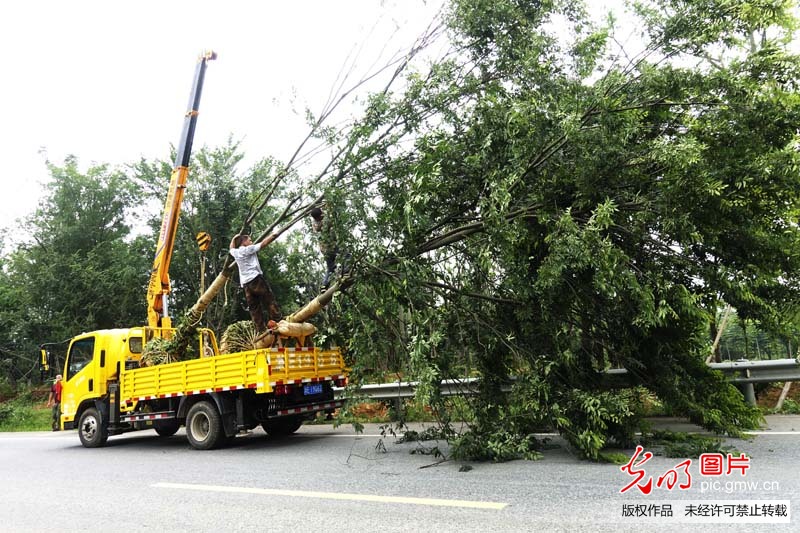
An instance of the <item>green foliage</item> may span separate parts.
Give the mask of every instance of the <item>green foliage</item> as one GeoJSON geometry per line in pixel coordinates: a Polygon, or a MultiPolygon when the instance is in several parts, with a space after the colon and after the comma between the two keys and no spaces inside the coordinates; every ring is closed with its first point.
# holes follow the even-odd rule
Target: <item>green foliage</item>
{"type": "MultiPolygon", "coordinates": [[[[146,321],[145,294],[172,163],[142,160],[121,170],[98,164],[82,171],[75,157],[68,157],[62,166],[47,162],[52,179],[36,213],[27,219],[18,247],[1,259],[0,278],[0,370],[18,378],[35,370],[39,343],[69,338],[83,331],[140,325],[146,321]],[[138,235],[147,221],[152,229],[138,235]]],[[[202,230],[212,234],[212,247],[206,254],[206,287],[218,273],[226,257],[230,239],[239,230],[248,211],[258,199],[259,192],[273,179],[274,161],[262,160],[241,177],[235,170],[243,156],[235,143],[213,150],[201,149],[195,156],[184,201],[171,268],[173,310],[180,314],[195,302],[200,292],[201,253],[195,242],[195,234],[202,230]]],[[[285,265],[302,265],[306,251],[277,242],[261,253],[264,270],[283,308],[291,310],[308,300],[294,284],[293,273],[286,270],[285,265]]],[[[220,331],[223,325],[240,320],[250,320],[238,282],[235,278],[204,316],[204,323],[220,331]]],[[[275,212],[268,210],[254,221],[254,230],[265,229],[275,212]]]]}
{"type": "MultiPolygon", "coordinates": [[[[652,380],[651,390],[657,393],[661,399],[678,413],[688,416],[691,421],[719,434],[726,434],[737,437],[742,435],[742,429],[757,429],[764,419],[757,407],[745,404],[741,394],[721,373],[711,370],[698,358],[685,357],[681,358],[676,357],[672,359],[682,360],[679,367],[666,367],[673,382],[652,380]]],[[[658,365],[662,368],[666,365],[658,365]]]]}
{"type": "Polygon", "coordinates": [[[0,404],[8,399],[12,398],[17,395],[14,386],[12,385],[7,377],[0,375],[0,404]]]}
{"type": "Polygon", "coordinates": [[[81,171],[76,158],[69,156],[61,167],[48,162],[51,178],[37,210],[24,223],[17,247],[5,258],[0,281],[0,298],[4,304],[0,313],[0,344],[16,356],[15,366],[34,370],[38,343],[68,338],[79,332],[141,322],[144,315],[144,287],[147,277],[145,263],[135,240],[130,243],[132,226],[136,219],[137,191],[122,172],[100,165],[81,171]]]}
{"type": "MultiPolygon", "coordinates": [[[[534,446],[538,444],[532,437],[533,432],[558,430],[581,455],[593,460],[600,460],[602,451],[613,440],[618,446],[626,446],[633,442],[635,434],[641,428],[642,390],[625,390],[614,392],[589,392],[564,387],[559,382],[561,378],[549,368],[538,372],[532,372],[525,375],[515,384],[507,405],[491,410],[491,416],[478,416],[478,423],[469,428],[475,433],[485,433],[488,426],[490,432],[509,433],[524,437],[520,442],[514,442],[507,436],[495,441],[494,446],[498,451],[504,442],[510,449],[506,452],[499,451],[497,457],[512,457],[519,454],[519,446],[534,446]]],[[[472,443],[473,437],[468,437],[465,442],[472,443]]]]}
{"type": "Polygon", "coordinates": [[[784,314],[800,301],[798,208],[800,197],[796,127],[800,112],[800,61],[784,46],[795,21],[784,4],[767,9],[757,2],[641,2],[647,50],[637,61],[619,62],[612,27],[593,27],[577,3],[459,0],[451,2],[446,19],[457,50],[425,72],[409,74],[407,91],[378,98],[355,129],[353,159],[365,158],[336,192],[341,199],[339,218],[350,234],[340,236],[360,259],[358,284],[330,312],[352,359],[421,382],[419,398],[436,405],[439,379],[477,374],[483,378],[471,432],[457,443],[467,456],[516,457],[535,426],[556,427],[582,455],[596,460],[607,442],[629,443],[643,413],[638,395],[604,390],[599,372],[623,365],[636,382],[657,396],[666,411],[687,416],[715,432],[736,435],[759,424],[760,416],[725,379],[704,366],[718,306],[729,302],[744,318],[776,332],[785,326],[784,314]],[[502,391],[506,376],[524,376],[520,390],[508,398],[502,391]]]}
{"type": "MultiPolygon", "coordinates": [[[[746,405],[738,391],[704,364],[715,332],[718,309],[732,305],[741,320],[786,341],[796,329],[800,297],[800,154],[798,150],[800,59],[787,47],[796,24],[790,2],[651,0],[637,3],[645,50],[619,50],[613,25],[595,26],[580,1],[452,0],[444,17],[453,48],[424,71],[408,71],[403,92],[386,91],[366,98],[364,116],[338,132],[309,115],[316,137],[330,143],[337,156],[306,192],[324,195],[337,245],[351,258],[353,283],[316,318],[320,342],[341,345],[357,377],[389,373],[419,383],[418,400],[444,417],[438,383],[445,378],[481,377],[481,385],[470,407],[470,430],[452,442],[457,456],[498,460],[537,456],[536,429],[555,428],[585,457],[600,461],[605,445],[629,443],[644,413],[641,390],[613,392],[605,386],[602,371],[624,366],[636,385],[656,396],[670,414],[683,415],[715,432],[735,435],[760,423],[759,411],[746,405]],[[508,376],[521,378],[508,395],[508,376]]],[[[71,158],[60,168],[52,166],[52,192],[30,223],[30,239],[3,261],[0,278],[1,349],[18,354],[33,351],[34,339],[65,338],[80,330],[144,322],[143,295],[156,232],[133,239],[125,216],[155,202],[145,217],[156,230],[170,164],[142,161],[128,170],[132,177],[99,165],[83,175],[71,158]]],[[[193,162],[172,268],[174,309],[187,309],[198,296],[200,255],[193,236],[200,230],[213,234],[206,280],[219,273],[229,242],[280,170],[269,158],[242,173],[237,143],[198,153],[193,162]]],[[[317,294],[322,257],[302,231],[269,246],[261,262],[283,309],[293,309],[317,294]]],[[[214,330],[247,317],[234,281],[203,318],[214,330]]],[[[280,203],[307,184],[289,172],[267,208],[253,223],[255,232],[272,224],[280,203]]]]}
{"type": "MultiPolygon", "coordinates": [[[[252,208],[262,200],[264,191],[272,181],[278,169],[278,162],[265,158],[243,172],[238,168],[244,156],[235,142],[229,140],[227,145],[213,149],[202,148],[194,155],[184,196],[170,271],[172,308],[176,310],[176,316],[191,308],[201,293],[201,268],[205,264],[204,285],[206,289],[222,269],[233,236],[239,232],[252,208]],[[201,231],[208,233],[212,239],[209,249],[205,253],[199,250],[194,236],[201,231]]],[[[155,200],[148,219],[150,230],[147,235],[146,256],[153,258],[156,240],[162,219],[161,209],[166,197],[171,169],[171,162],[141,160],[130,168],[133,180],[155,200]]],[[[295,286],[294,279],[285,267],[298,261],[286,243],[277,240],[259,254],[262,267],[284,314],[296,308],[302,300],[295,286]]],[[[203,324],[218,332],[233,322],[249,319],[243,292],[238,283],[238,276],[234,276],[222,295],[212,301],[203,318],[203,324]]],[[[267,228],[275,216],[278,207],[270,207],[260,214],[246,230],[256,236],[267,228]]]]}
{"type": "Polygon", "coordinates": [[[353,395],[346,395],[347,400],[342,408],[338,412],[334,420],[334,427],[337,427],[343,424],[350,424],[356,433],[362,433],[364,429],[364,423],[357,413],[354,412],[353,408],[359,405],[363,402],[363,398],[354,398],[353,395]]]}
{"type": "Polygon", "coordinates": [[[541,447],[541,442],[532,435],[523,436],[511,429],[497,428],[488,432],[469,432],[461,434],[453,440],[451,453],[453,458],[460,460],[472,460],[479,461],[488,460],[500,462],[518,459],[537,460],[542,458],[542,454],[538,451],[541,447]]]}
{"type": "Polygon", "coordinates": [[[623,453],[619,452],[601,452],[598,457],[598,461],[608,463],[619,465],[623,465],[628,463],[630,459],[628,456],[623,453]]]}
{"type": "Polygon", "coordinates": [[[706,453],[720,453],[724,454],[729,453],[736,455],[741,454],[731,446],[723,446],[721,438],[715,437],[711,437],[702,435],[668,431],[657,431],[646,436],[643,440],[644,444],[650,447],[659,447],[663,449],[663,456],[675,458],[699,458],[700,455],[706,453]]]}
{"type": "Polygon", "coordinates": [[[800,403],[790,398],[786,398],[783,403],[780,410],[778,412],[782,414],[800,414],[800,403]]]}
{"type": "Polygon", "coordinates": [[[792,323],[791,317],[787,317],[788,321],[782,325],[780,334],[772,333],[761,326],[757,320],[742,320],[736,312],[732,311],[721,334],[718,351],[721,359],[735,361],[741,359],[755,360],[791,358],[796,355],[800,334],[800,330],[796,324],[792,323]]]}
{"type": "Polygon", "coordinates": [[[12,400],[0,403],[0,432],[33,431],[44,431],[51,429],[51,408],[47,408],[33,402],[30,393],[22,393],[12,400]]]}
{"type": "Polygon", "coordinates": [[[402,442],[414,442],[436,440],[447,440],[453,438],[454,433],[449,426],[431,426],[420,432],[413,430],[407,429],[403,432],[402,437],[397,441],[402,442]]]}
{"type": "Polygon", "coordinates": [[[0,404],[0,424],[4,424],[11,416],[13,411],[12,405],[9,403],[0,404]]]}
{"type": "Polygon", "coordinates": [[[448,425],[430,426],[420,432],[408,428],[404,422],[399,422],[394,424],[385,424],[380,427],[381,437],[376,447],[379,451],[386,452],[386,448],[383,439],[389,436],[395,437],[397,443],[407,443],[411,442],[416,443],[416,447],[410,451],[411,454],[426,455],[432,455],[437,458],[447,459],[438,445],[429,446],[424,444],[433,441],[447,441],[452,439],[456,435],[448,425]],[[398,438],[398,432],[402,433],[398,438]]]}
{"type": "Polygon", "coordinates": [[[142,352],[142,356],[140,362],[141,366],[152,366],[174,362],[177,360],[174,355],[175,353],[175,344],[169,340],[158,338],[154,338],[146,343],[142,352]]]}

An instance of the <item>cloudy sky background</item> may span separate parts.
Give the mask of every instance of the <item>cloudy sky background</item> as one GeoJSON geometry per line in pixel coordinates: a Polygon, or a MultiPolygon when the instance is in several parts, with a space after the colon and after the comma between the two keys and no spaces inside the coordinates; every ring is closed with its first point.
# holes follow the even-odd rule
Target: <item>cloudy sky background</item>
{"type": "Polygon", "coordinates": [[[307,132],[303,117],[295,112],[307,106],[317,113],[323,106],[334,82],[349,58],[357,57],[357,72],[362,73],[410,44],[429,23],[440,7],[440,1],[404,0],[358,0],[270,2],[185,0],[128,2],[31,0],[0,5],[0,47],[3,51],[0,81],[0,183],[3,193],[0,227],[15,231],[18,219],[34,211],[41,196],[41,184],[48,180],[45,158],[59,165],[68,154],[76,155],[83,170],[95,162],[122,166],[141,157],[168,159],[170,146],[178,142],[198,53],[211,48],[220,55],[207,71],[194,147],[220,146],[232,135],[252,161],[271,155],[287,159],[307,132]]]}

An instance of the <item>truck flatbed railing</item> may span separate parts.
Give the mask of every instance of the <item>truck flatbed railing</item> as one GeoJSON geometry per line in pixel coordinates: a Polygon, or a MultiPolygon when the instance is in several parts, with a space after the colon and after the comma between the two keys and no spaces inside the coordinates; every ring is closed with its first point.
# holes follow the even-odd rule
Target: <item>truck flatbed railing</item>
{"type": "Polygon", "coordinates": [[[341,353],[338,349],[324,350],[317,348],[301,347],[303,348],[268,348],[270,383],[271,387],[284,384],[295,384],[329,380],[340,381],[346,377],[341,371],[345,367],[341,353]],[[310,374],[321,377],[318,378],[302,378],[310,374]]]}
{"type": "Polygon", "coordinates": [[[123,402],[127,404],[138,401],[247,389],[253,389],[258,393],[270,393],[278,386],[327,381],[331,381],[340,387],[344,381],[342,356],[338,350],[322,350],[318,348],[271,348],[208,357],[135,369],[122,374],[121,390],[125,392],[123,402]]]}

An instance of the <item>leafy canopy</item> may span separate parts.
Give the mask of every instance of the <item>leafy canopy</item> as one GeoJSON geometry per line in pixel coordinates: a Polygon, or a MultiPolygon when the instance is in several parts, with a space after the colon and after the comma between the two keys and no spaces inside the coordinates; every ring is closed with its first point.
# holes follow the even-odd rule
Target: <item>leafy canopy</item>
{"type": "Polygon", "coordinates": [[[359,164],[329,193],[345,228],[339,237],[359,260],[361,279],[334,315],[356,360],[366,367],[386,366],[429,384],[421,393],[434,399],[437,380],[475,371],[485,378],[474,430],[483,436],[508,433],[507,419],[519,406],[508,404],[498,388],[507,374],[520,375],[519,394],[535,397],[527,418],[559,428],[579,450],[593,459],[610,437],[627,435],[638,417],[635,404],[607,397],[600,372],[614,365],[627,367],[636,382],[657,393],[671,408],[716,431],[733,433],[758,423],[758,413],[744,404],[739,393],[704,365],[717,308],[725,304],[777,331],[786,325],[786,310],[797,304],[800,243],[798,229],[798,58],[785,47],[794,24],[790,3],[764,1],[640,2],[644,44],[639,53],[618,49],[613,26],[595,27],[579,2],[453,0],[446,17],[454,47],[426,71],[409,75],[407,91],[376,96],[364,119],[342,142],[355,144],[359,164]]]}

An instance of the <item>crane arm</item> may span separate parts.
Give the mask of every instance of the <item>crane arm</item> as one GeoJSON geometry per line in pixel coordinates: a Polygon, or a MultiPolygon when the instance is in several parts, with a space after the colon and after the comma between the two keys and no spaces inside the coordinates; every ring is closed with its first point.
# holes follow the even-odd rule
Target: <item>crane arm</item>
{"type": "Polygon", "coordinates": [[[192,145],[195,131],[201,94],[208,61],[214,60],[217,56],[215,52],[207,51],[199,57],[190,94],[188,109],[185,115],[184,123],[168,190],[147,293],[148,317],[148,327],[171,328],[171,321],[168,313],[167,298],[170,291],[169,267],[171,262],[181,205],[188,176],[192,145]]]}

